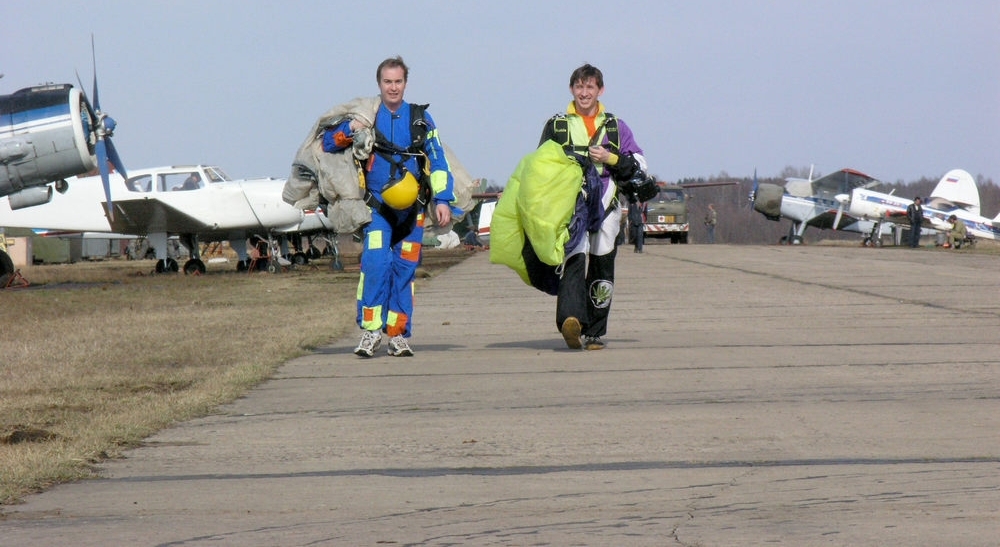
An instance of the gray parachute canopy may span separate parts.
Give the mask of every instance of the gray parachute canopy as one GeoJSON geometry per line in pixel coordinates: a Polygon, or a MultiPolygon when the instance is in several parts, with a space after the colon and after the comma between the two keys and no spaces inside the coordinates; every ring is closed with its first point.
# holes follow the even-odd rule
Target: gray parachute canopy
{"type": "MultiPolygon", "coordinates": [[[[305,140],[296,153],[291,172],[283,189],[282,200],[300,209],[309,210],[319,207],[321,194],[329,204],[325,211],[336,233],[351,233],[371,221],[371,211],[364,201],[359,175],[361,167],[370,155],[375,138],[371,129],[380,103],[379,97],[363,97],[335,106],[321,116],[312,127],[305,140]],[[358,119],[364,121],[367,127],[355,132],[353,147],[340,153],[325,153],[322,148],[322,137],[326,128],[337,125],[347,119],[358,119]]],[[[455,201],[450,204],[464,213],[453,215],[452,224],[461,221],[466,213],[476,206],[476,200],[471,197],[478,185],[448,146],[442,143],[453,176],[455,201]]],[[[428,206],[429,217],[434,221],[434,206],[428,206]]]]}

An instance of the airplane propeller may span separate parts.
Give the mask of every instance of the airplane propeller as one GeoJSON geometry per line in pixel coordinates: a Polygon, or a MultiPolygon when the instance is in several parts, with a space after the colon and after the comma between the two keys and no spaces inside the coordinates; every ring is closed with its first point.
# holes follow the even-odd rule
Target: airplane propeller
{"type": "MultiPolygon", "coordinates": [[[[103,185],[107,206],[109,220],[113,220],[113,213],[108,164],[109,160],[122,177],[127,178],[126,170],[111,139],[117,125],[115,120],[101,110],[99,98],[94,40],[92,35],[92,60],[94,73],[93,84],[93,105],[85,98],[84,102],[87,108],[90,118],[89,126],[96,139],[94,149],[103,185]]],[[[81,81],[80,85],[81,91],[84,89],[81,81]]],[[[79,83],[79,74],[76,75],[79,83]]]]}
{"type": "Polygon", "coordinates": [[[840,220],[841,220],[844,210],[845,206],[850,203],[850,195],[846,194],[839,194],[834,198],[839,204],[837,212],[832,227],[834,230],[838,229],[840,220]]]}

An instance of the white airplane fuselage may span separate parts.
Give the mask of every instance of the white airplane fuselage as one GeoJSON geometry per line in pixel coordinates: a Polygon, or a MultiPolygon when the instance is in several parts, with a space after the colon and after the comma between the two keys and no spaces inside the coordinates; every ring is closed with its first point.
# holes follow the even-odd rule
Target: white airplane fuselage
{"type": "Polygon", "coordinates": [[[55,193],[48,204],[20,209],[12,208],[6,198],[0,198],[0,226],[36,229],[54,235],[69,233],[102,233],[111,235],[146,236],[154,247],[159,260],[167,260],[167,235],[179,235],[197,260],[197,242],[229,240],[242,261],[246,260],[246,241],[252,234],[264,237],[289,233],[328,232],[332,227],[322,212],[299,210],[281,199],[285,180],[269,178],[232,180],[216,167],[194,165],[164,167],[131,171],[127,180],[116,173],[109,174],[114,217],[109,221],[100,176],[84,177],[72,182],[64,193],[55,193]]]}
{"type": "MultiPolygon", "coordinates": [[[[197,233],[203,236],[246,230],[279,231],[299,230],[307,219],[306,214],[283,201],[280,196],[285,180],[277,179],[217,180],[197,189],[184,191],[168,190],[154,185],[146,191],[129,190],[120,175],[114,172],[110,175],[115,214],[114,226],[109,222],[103,207],[104,196],[99,177],[82,177],[72,182],[65,194],[55,193],[51,202],[43,206],[12,210],[6,200],[0,199],[0,226],[86,232],[111,232],[133,235],[145,235],[156,232],[181,233],[197,233]],[[175,211],[183,214],[172,214],[168,211],[175,211]]],[[[186,166],[182,167],[165,167],[131,171],[129,181],[146,176],[153,180],[167,176],[200,172],[204,181],[207,177],[204,166],[186,166]]],[[[320,224],[314,219],[308,219],[310,224],[320,224]]]]}
{"type": "MultiPolygon", "coordinates": [[[[836,213],[839,205],[837,201],[814,196],[806,197],[801,197],[788,194],[783,194],[781,201],[780,209],[782,218],[790,219],[795,223],[796,235],[801,237],[808,221],[826,213],[836,213]]],[[[839,227],[828,227],[844,231],[854,232],[866,234],[870,233],[875,223],[868,220],[859,220],[844,216],[839,227]]]]}
{"type": "MultiPolygon", "coordinates": [[[[893,222],[905,218],[907,207],[914,202],[911,200],[893,195],[858,188],[853,190],[848,211],[851,216],[881,222],[893,222]]],[[[977,215],[962,208],[939,209],[923,204],[924,227],[936,230],[950,230],[951,224],[947,219],[954,214],[958,219],[966,224],[967,232],[976,238],[1000,240],[1000,229],[996,225],[996,221],[977,215]]]]}

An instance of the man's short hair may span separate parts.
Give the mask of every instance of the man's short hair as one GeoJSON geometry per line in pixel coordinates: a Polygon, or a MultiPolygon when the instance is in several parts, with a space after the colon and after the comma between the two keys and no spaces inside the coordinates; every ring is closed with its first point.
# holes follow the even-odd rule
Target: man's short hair
{"type": "Polygon", "coordinates": [[[408,68],[401,56],[397,56],[386,59],[379,64],[377,69],[376,78],[377,83],[381,83],[381,73],[384,68],[403,68],[404,82],[408,81],[408,68]]]}
{"type": "Polygon", "coordinates": [[[569,85],[571,87],[578,82],[583,82],[591,78],[594,78],[596,83],[599,88],[603,88],[604,84],[603,75],[600,69],[587,63],[574,70],[571,76],[569,85]]]}

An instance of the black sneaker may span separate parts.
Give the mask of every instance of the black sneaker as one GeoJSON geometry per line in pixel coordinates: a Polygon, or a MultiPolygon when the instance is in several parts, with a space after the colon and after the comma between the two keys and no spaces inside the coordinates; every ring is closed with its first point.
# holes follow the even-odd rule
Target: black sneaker
{"type": "Polygon", "coordinates": [[[601,338],[597,336],[587,336],[585,342],[585,350],[600,350],[605,348],[605,344],[601,338]]]}

